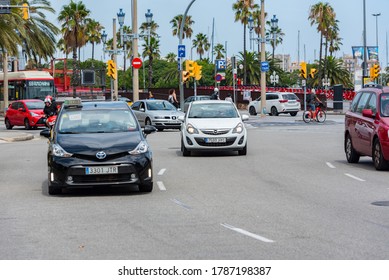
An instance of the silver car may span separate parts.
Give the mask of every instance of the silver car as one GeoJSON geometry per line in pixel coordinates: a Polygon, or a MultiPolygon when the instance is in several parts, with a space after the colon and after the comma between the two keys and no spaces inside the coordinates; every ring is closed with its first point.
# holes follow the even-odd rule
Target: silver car
{"type": "Polygon", "coordinates": [[[181,123],[177,117],[185,115],[180,110],[174,107],[171,103],[166,100],[156,99],[147,99],[134,102],[131,107],[137,118],[141,126],[143,127],[146,125],[152,125],[156,127],[158,131],[162,131],[165,129],[181,129],[181,123]]]}

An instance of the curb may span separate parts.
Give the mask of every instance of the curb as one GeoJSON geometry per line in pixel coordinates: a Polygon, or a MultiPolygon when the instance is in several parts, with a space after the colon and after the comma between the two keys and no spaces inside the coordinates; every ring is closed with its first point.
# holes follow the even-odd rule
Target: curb
{"type": "Polygon", "coordinates": [[[18,134],[20,135],[16,135],[8,137],[0,136],[0,140],[7,141],[5,142],[10,142],[25,141],[34,139],[34,136],[31,134],[18,134]]]}

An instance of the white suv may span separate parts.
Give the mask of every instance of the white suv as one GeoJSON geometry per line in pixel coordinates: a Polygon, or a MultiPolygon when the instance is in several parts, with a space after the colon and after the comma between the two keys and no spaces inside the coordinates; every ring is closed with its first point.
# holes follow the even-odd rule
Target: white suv
{"type": "MultiPolygon", "coordinates": [[[[282,92],[270,92],[266,94],[266,112],[273,116],[277,116],[282,113],[288,114],[288,113],[292,116],[296,116],[301,107],[300,101],[298,97],[294,93],[282,92]]],[[[255,115],[260,112],[261,106],[261,96],[255,100],[250,102],[248,108],[250,115],[255,115]]]]}

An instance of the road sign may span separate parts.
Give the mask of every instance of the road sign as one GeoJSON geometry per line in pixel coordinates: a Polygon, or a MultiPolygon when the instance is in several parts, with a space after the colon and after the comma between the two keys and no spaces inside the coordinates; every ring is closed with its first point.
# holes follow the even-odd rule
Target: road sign
{"type": "Polygon", "coordinates": [[[223,79],[222,75],[218,73],[215,77],[215,79],[218,83],[219,82],[223,79]]]}
{"type": "Polygon", "coordinates": [[[265,72],[269,71],[269,65],[268,61],[265,61],[261,62],[261,71],[264,72],[265,72]]]}
{"type": "Polygon", "coordinates": [[[132,61],[132,66],[136,69],[138,69],[142,67],[142,60],[139,58],[134,58],[132,61]]]}
{"type": "Polygon", "coordinates": [[[181,58],[185,58],[186,54],[185,53],[185,45],[178,45],[178,57],[181,58]]]}
{"type": "Polygon", "coordinates": [[[225,60],[215,60],[216,68],[217,71],[225,71],[226,69],[226,64],[225,60]]]}

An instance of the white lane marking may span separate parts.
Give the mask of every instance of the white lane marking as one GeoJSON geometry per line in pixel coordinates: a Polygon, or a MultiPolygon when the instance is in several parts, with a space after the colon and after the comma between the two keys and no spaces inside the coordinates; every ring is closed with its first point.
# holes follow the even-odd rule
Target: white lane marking
{"type": "Polygon", "coordinates": [[[166,168],[161,169],[158,173],[158,175],[163,175],[166,170],[166,168]]]}
{"type": "Polygon", "coordinates": [[[160,190],[162,191],[166,191],[166,189],[162,181],[157,181],[157,184],[160,190]]]}
{"type": "Polygon", "coordinates": [[[188,206],[176,199],[171,199],[173,202],[182,207],[188,210],[192,209],[190,208],[192,207],[188,206]]]}
{"type": "Polygon", "coordinates": [[[349,177],[359,181],[363,182],[366,180],[357,177],[353,175],[346,173],[344,174],[349,177]]]}
{"type": "Polygon", "coordinates": [[[331,168],[337,168],[329,162],[326,162],[327,166],[331,168]]]}
{"type": "Polygon", "coordinates": [[[245,235],[250,237],[261,241],[264,242],[271,243],[276,241],[271,240],[261,236],[247,231],[239,228],[234,227],[234,226],[223,223],[220,225],[226,228],[234,231],[245,235]]]}

